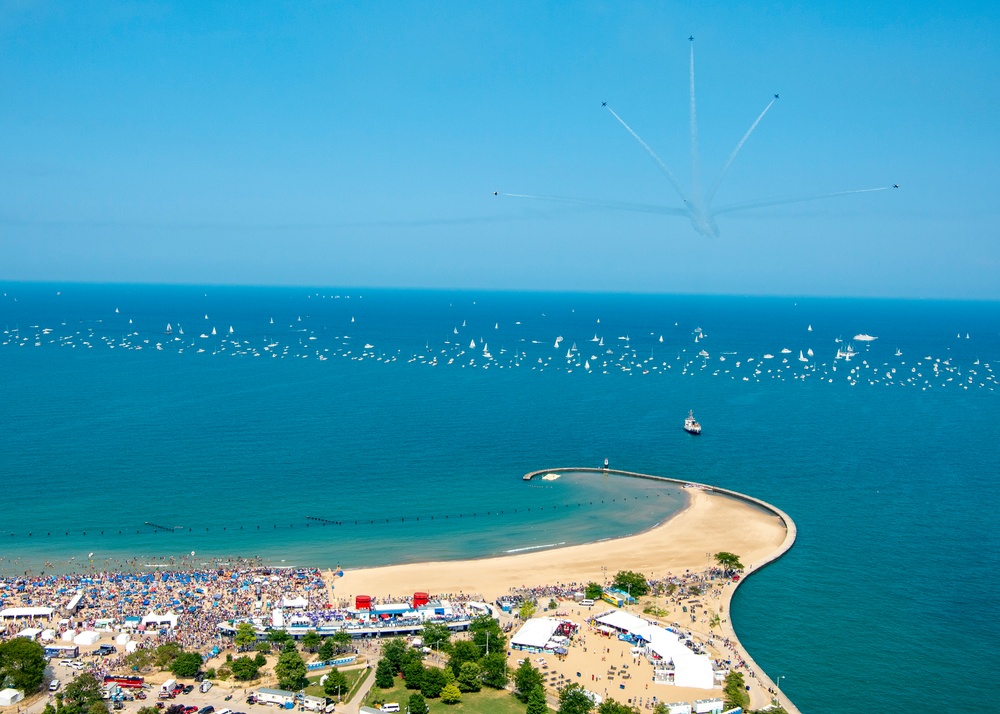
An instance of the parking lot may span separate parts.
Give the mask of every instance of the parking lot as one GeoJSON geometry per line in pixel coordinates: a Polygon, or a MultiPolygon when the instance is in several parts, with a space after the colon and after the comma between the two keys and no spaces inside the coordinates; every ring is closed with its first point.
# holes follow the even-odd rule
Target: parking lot
{"type": "MultiPolygon", "coordinates": [[[[114,712],[133,713],[146,706],[156,706],[160,703],[164,712],[173,705],[181,705],[187,708],[195,707],[191,714],[195,714],[206,706],[211,706],[215,708],[214,714],[219,714],[227,709],[238,714],[247,714],[254,710],[260,711],[264,704],[249,705],[246,698],[255,691],[257,687],[245,687],[237,683],[228,683],[214,684],[208,692],[200,692],[199,683],[189,680],[178,680],[180,684],[192,687],[191,691],[186,694],[182,693],[171,699],[159,699],[159,684],[147,685],[141,690],[124,689],[125,696],[134,696],[137,691],[145,692],[146,699],[123,700],[121,709],[110,709],[114,712]]],[[[79,660],[52,660],[48,669],[49,676],[60,681],[59,691],[63,690],[68,682],[72,681],[86,666],[79,660]]],[[[48,692],[48,696],[42,704],[54,700],[55,692],[48,692]]]]}

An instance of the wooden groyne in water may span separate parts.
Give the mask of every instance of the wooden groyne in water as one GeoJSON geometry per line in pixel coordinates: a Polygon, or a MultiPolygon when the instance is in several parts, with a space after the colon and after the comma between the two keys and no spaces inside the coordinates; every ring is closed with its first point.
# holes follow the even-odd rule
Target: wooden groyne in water
{"type": "Polygon", "coordinates": [[[728,489],[681,479],[608,468],[582,467],[559,467],[529,472],[522,477],[525,482],[547,474],[580,473],[623,476],[664,482],[733,498],[763,509],[777,517],[785,527],[786,536],[778,547],[758,562],[746,565],[742,577],[730,587],[725,589],[720,605],[724,605],[729,615],[721,624],[725,634],[734,646],[736,652],[756,674],[758,679],[764,686],[778,693],[777,698],[779,703],[790,714],[800,714],[799,710],[781,691],[775,683],[754,660],[739,641],[732,623],[731,600],[736,590],[750,576],[775,561],[791,549],[796,539],[798,529],[788,514],[775,506],[760,499],[728,489]]]}

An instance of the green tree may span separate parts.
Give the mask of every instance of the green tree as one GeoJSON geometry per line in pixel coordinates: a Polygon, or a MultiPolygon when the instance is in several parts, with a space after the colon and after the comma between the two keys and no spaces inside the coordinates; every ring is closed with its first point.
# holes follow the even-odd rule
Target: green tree
{"type": "Polygon", "coordinates": [[[440,693],[441,701],[445,704],[456,704],[462,701],[462,693],[457,684],[453,682],[444,686],[440,693]]]}
{"type": "Polygon", "coordinates": [[[270,653],[272,649],[271,642],[263,641],[258,643],[254,646],[254,650],[261,653],[270,653]]]}
{"type": "Polygon", "coordinates": [[[15,637],[0,644],[0,682],[9,683],[13,688],[21,690],[26,695],[32,694],[42,685],[46,663],[43,647],[33,640],[22,637],[15,637]]]}
{"type": "Polygon", "coordinates": [[[613,583],[615,588],[627,593],[636,598],[648,594],[649,590],[648,582],[643,574],[633,571],[627,571],[623,570],[618,572],[615,576],[613,583]]]}
{"type": "Polygon", "coordinates": [[[473,642],[469,640],[460,640],[452,644],[451,651],[448,664],[452,671],[457,677],[461,670],[461,666],[467,662],[477,662],[484,655],[479,647],[473,642]]]}
{"type": "Polygon", "coordinates": [[[253,659],[253,660],[259,669],[265,666],[267,662],[266,656],[262,652],[258,652],[253,659]]]}
{"type": "Polygon", "coordinates": [[[323,640],[315,630],[309,630],[302,638],[301,642],[303,647],[310,652],[316,652],[316,651],[323,640]]]}
{"type": "Polygon", "coordinates": [[[257,663],[255,659],[247,656],[241,656],[233,661],[230,666],[232,672],[235,678],[240,681],[250,681],[257,678],[260,667],[257,663]]]}
{"type": "Polygon", "coordinates": [[[473,640],[483,654],[506,650],[506,638],[497,620],[487,614],[476,616],[471,622],[469,628],[473,640]]]}
{"type": "Polygon", "coordinates": [[[630,706],[618,702],[613,699],[609,699],[601,703],[597,708],[598,714],[635,714],[639,711],[634,707],[630,706]]]}
{"type": "Polygon", "coordinates": [[[534,600],[527,599],[522,602],[518,612],[519,616],[522,620],[528,620],[537,612],[537,606],[534,600]]]}
{"type": "Polygon", "coordinates": [[[444,670],[436,667],[429,667],[424,670],[420,691],[427,699],[434,699],[439,697],[441,692],[448,683],[444,670]]]}
{"type": "Polygon", "coordinates": [[[123,658],[123,665],[132,671],[139,672],[143,672],[147,671],[152,667],[155,657],[154,651],[149,649],[138,649],[123,658]]]}
{"type": "Polygon", "coordinates": [[[184,650],[178,642],[168,642],[158,646],[155,650],[154,664],[161,669],[169,669],[172,662],[184,650]]]}
{"type": "Polygon", "coordinates": [[[284,650],[280,655],[274,669],[280,688],[292,691],[296,691],[305,686],[307,669],[306,665],[301,656],[297,651],[284,650]]]}
{"type": "Polygon", "coordinates": [[[417,660],[412,660],[403,665],[402,671],[405,681],[406,689],[420,690],[422,686],[425,669],[421,661],[417,660]]]}
{"type": "Polygon", "coordinates": [[[516,692],[516,696],[523,702],[527,702],[532,690],[543,687],[544,678],[541,672],[533,666],[530,660],[526,658],[522,662],[514,672],[513,676],[516,692]]]}
{"type": "Polygon", "coordinates": [[[103,700],[90,701],[86,710],[88,714],[108,714],[107,704],[103,700]]]}
{"type": "Polygon", "coordinates": [[[421,635],[426,646],[438,651],[446,653],[450,651],[450,643],[451,631],[444,623],[430,622],[426,622],[423,627],[421,635]]]}
{"type": "Polygon", "coordinates": [[[375,685],[382,689],[388,689],[393,687],[395,674],[392,665],[388,659],[382,657],[377,665],[375,677],[375,685]]]}
{"type": "Polygon", "coordinates": [[[594,707],[594,703],[587,695],[579,684],[575,683],[571,683],[560,690],[559,698],[560,704],[557,714],[588,714],[594,707]]]}
{"type": "Polygon", "coordinates": [[[234,647],[239,651],[245,651],[254,646],[257,640],[257,636],[252,624],[247,622],[242,622],[237,625],[237,629],[234,638],[234,647]]]}
{"type": "Polygon", "coordinates": [[[318,650],[318,656],[321,661],[327,661],[332,660],[336,652],[336,645],[332,637],[324,637],[322,643],[318,650]]]}
{"type": "Polygon", "coordinates": [[[267,640],[270,642],[278,644],[282,644],[292,639],[288,633],[283,630],[272,629],[268,631],[267,640]]]}
{"type": "Polygon", "coordinates": [[[461,692],[476,692],[480,691],[482,686],[481,677],[482,671],[480,665],[475,662],[466,662],[461,665],[460,671],[457,677],[457,685],[461,692]]]}
{"type": "Polygon", "coordinates": [[[423,695],[418,692],[410,695],[408,702],[408,707],[409,714],[427,714],[428,709],[423,695]]]}
{"type": "Polygon", "coordinates": [[[739,555],[729,552],[723,551],[715,554],[715,560],[718,565],[724,569],[726,575],[730,575],[736,572],[743,571],[744,567],[740,561],[739,555]]]}
{"type": "Polygon", "coordinates": [[[62,706],[58,708],[61,714],[88,714],[92,704],[100,704],[106,712],[106,707],[102,699],[102,684],[89,672],[84,672],[66,685],[62,699],[62,706]]]}
{"type": "Polygon", "coordinates": [[[482,681],[485,686],[499,690],[505,688],[509,680],[509,674],[505,652],[504,650],[493,651],[492,648],[490,654],[482,658],[478,663],[482,669],[482,681]]]}
{"type": "Polygon", "coordinates": [[[281,652],[298,652],[298,648],[296,642],[291,637],[281,645],[281,652]]]}
{"type": "Polygon", "coordinates": [[[392,670],[394,676],[402,671],[402,667],[406,659],[409,648],[405,641],[399,638],[394,638],[385,642],[382,647],[382,658],[388,661],[391,666],[392,670]]]}
{"type": "Polygon", "coordinates": [[[527,696],[527,701],[526,714],[548,714],[549,710],[544,691],[540,685],[530,690],[527,696]]]}
{"type": "Polygon", "coordinates": [[[599,600],[603,593],[603,587],[599,584],[595,582],[589,582],[586,587],[584,592],[586,599],[599,600]]]}
{"type": "Polygon", "coordinates": [[[334,668],[326,675],[323,685],[324,693],[329,697],[336,697],[341,698],[348,693],[348,681],[346,675],[338,669],[334,668]]]}
{"type": "Polygon", "coordinates": [[[738,707],[747,708],[750,702],[749,694],[747,693],[744,678],[742,673],[735,671],[731,671],[726,678],[723,690],[724,698],[724,707],[726,710],[738,707]]]}
{"type": "Polygon", "coordinates": [[[331,637],[337,649],[337,652],[344,652],[348,650],[352,647],[352,637],[347,631],[340,630],[331,637]]]}
{"type": "Polygon", "coordinates": [[[662,702],[658,702],[654,707],[651,714],[670,714],[669,709],[666,703],[662,702]]]}
{"type": "Polygon", "coordinates": [[[144,706],[139,708],[137,714],[161,714],[160,710],[153,706],[144,706]]]}
{"type": "Polygon", "coordinates": [[[170,671],[178,677],[189,678],[196,676],[201,669],[202,661],[201,655],[196,652],[180,652],[170,665],[170,671]]]}

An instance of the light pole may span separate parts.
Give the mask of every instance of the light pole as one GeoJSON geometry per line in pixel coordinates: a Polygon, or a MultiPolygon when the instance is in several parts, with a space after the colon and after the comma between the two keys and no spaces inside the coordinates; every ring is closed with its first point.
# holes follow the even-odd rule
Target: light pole
{"type": "Polygon", "coordinates": [[[607,583],[607,566],[601,566],[602,573],[603,579],[603,584],[606,589],[607,583]]]}

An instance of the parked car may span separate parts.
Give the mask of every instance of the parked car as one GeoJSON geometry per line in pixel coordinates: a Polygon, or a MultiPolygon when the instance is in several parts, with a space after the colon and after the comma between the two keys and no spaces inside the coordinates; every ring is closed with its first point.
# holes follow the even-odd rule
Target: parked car
{"type": "Polygon", "coordinates": [[[192,693],[194,689],[194,685],[185,685],[182,690],[184,695],[187,695],[192,693]]]}

